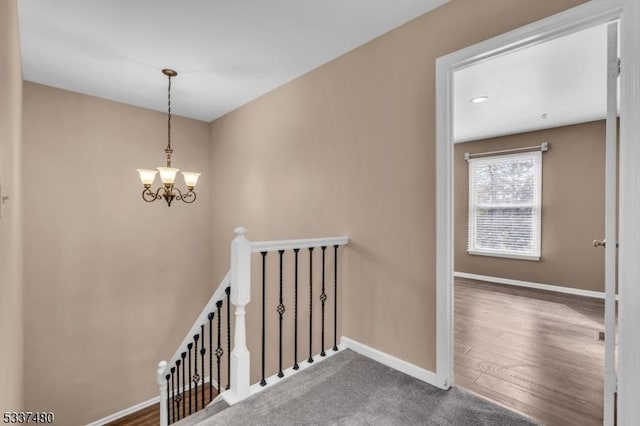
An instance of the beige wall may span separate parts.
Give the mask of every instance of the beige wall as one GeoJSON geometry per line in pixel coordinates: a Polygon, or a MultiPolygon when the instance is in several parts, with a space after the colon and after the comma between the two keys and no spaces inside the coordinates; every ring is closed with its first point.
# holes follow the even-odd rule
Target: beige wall
{"type": "MultiPolygon", "coordinates": [[[[60,424],[82,424],[156,396],[155,364],[172,353],[213,289],[228,269],[232,228],[247,225],[251,240],[347,235],[352,239],[341,260],[341,301],[344,308],[341,333],[431,370],[435,368],[435,59],[442,55],[581,3],[577,0],[530,2],[523,0],[453,1],[432,13],[419,18],[274,91],[207,126],[193,120],[175,119],[176,165],[204,172],[197,203],[172,207],[142,202],[135,168],[162,164],[166,115],[30,83],[24,89],[25,295],[25,407],[55,411],[60,424]]],[[[259,293],[255,291],[248,319],[255,337],[251,345],[253,365],[257,365],[259,293]]],[[[301,277],[306,276],[306,260],[301,261],[301,277]]],[[[316,262],[314,282],[318,283],[319,269],[316,262]]],[[[269,359],[271,374],[276,360],[269,359]]],[[[301,355],[309,350],[301,343],[301,355]]]]}
{"type": "Polygon", "coordinates": [[[31,409],[54,411],[59,424],[79,426],[159,395],[154,372],[158,362],[171,356],[221,278],[211,275],[209,168],[210,145],[208,124],[176,117],[173,122],[174,165],[185,170],[200,170],[203,174],[198,199],[193,205],[176,204],[169,208],[162,202],[147,204],[141,198],[142,188],[135,169],[163,165],[166,140],[166,114],[26,82],[24,92],[25,288],[25,405],[31,409]]]}
{"type": "Polygon", "coordinates": [[[21,63],[16,0],[2,0],[0,4],[0,93],[2,98],[0,102],[0,185],[2,185],[2,196],[10,196],[9,200],[2,206],[2,218],[0,218],[0,412],[19,410],[23,408],[23,359],[22,281],[21,214],[21,186],[20,178],[22,95],[21,63]]]}
{"type": "Polygon", "coordinates": [[[604,251],[592,248],[593,239],[602,239],[604,235],[605,157],[605,121],[587,123],[476,141],[456,144],[454,161],[455,173],[455,270],[461,272],[597,291],[604,291],[604,251]],[[467,254],[468,204],[468,167],[463,157],[465,152],[481,152],[537,145],[543,142],[550,142],[550,150],[543,154],[542,222],[541,261],[531,261],[472,255],[467,254]]]}
{"type": "MultiPolygon", "coordinates": [[[[492,0],[472,1],[455,0],[283,86],[214,122],[211,127],[212,153],[212,199],[214,270],[219,274],[228,268],[228,243],[234,226],[245,225],[252,240],[325,236],[345,234],[352,239],[343,259],[343,334],[425,368],[435,370],[435,58],[579,4],[580,0],[556,1],[492,0]]],[[[255,295],[252,304],[260,300],[255,295]]]]}

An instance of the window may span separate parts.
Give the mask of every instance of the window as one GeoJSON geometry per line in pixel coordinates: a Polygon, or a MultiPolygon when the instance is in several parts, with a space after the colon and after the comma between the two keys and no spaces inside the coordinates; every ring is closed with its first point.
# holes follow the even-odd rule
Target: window
{"type": "Polygon", "coordinates": [[[533,260],[540,260],[542,157],[542,152],[529,153],[469,159],[469,229],[468,252],[472,254],[533,260]]]}

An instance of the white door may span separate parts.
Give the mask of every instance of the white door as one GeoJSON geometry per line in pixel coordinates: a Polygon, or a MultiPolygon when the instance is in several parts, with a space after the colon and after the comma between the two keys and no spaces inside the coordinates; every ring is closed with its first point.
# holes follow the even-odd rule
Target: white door
{"type": "Polygon", "coordinates": [[[617,384],[615,347],[616,331],[617,243],[617,104],[617,83],[619,72],[619,67],[617,43],[618,37],[618,23],[611,23],[608,27],[608,44],[607,61],[608,65],[607,80],[607,108],[606,131],[606,173],[605,219],[605,351],[604,406],[604,426],[614,426],[615,400],[615,395],[617,384]]]}

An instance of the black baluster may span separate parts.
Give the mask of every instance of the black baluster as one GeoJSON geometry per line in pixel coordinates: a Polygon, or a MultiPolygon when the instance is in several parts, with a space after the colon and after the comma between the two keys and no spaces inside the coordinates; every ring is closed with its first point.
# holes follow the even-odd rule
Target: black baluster
{"type": "Polygon", "coordinates": [[[180,407],[181,397],[180,376],[180,370],[181,360],[176,360],[177,382],[177,386],[176,405],[177,414],[176,416],[179,421],[180,418],[180,407]]]}
{"type": "Polygon", "coordinates": [[[171,375],[169,374],[168,373],[165,377],[167,384],[167,415],[168,423],[171,423],[170,414],[170,403],[171,399],[170,394],[170,381],[171,375]]]}
{"type": "Polygon", "coordinates": [[[200,378],[198,371],[198,341],[200,336],[197,333],[194,337],[195,346],[194,351],[194,374],[192,378],[194,385],[194,391],[195,397],[192,393],[192,396],[194,400],[194,412],[198,411],[197,388],[200,378]]]}
{"type": "Polygon", "coordinates": [[[295,258],[295,276],[294,299],[294,362],[293,369],[298,371],[299,366],[297,362],[298,330],[298,321],[297,323],[298,315],[298,262],[298,258],[299,248],[294,248],[295,258]]]}
{"type": "Polygon", "coordinates": [[[227,287],[225,290],[227,297],[227,306],[226,310],[227,316],[227,371],[228,375],[227,376],[228,382],[226,387],[226,391],[230,389],[230,368],[231,346],[230,342],[231,338],[230,333],[231,333],[230,324],[230,312],[231,308],[230,297],[230,287],[227,287]]]}
{"type": "Polygon", "coordinates": [[[262,341],[261,356],[262,354],[261,363],[261,377],[260,386],[266,386],[265,373],[265,340],[266,336],[265,327],[265,302],[266,296],[265,292],[266,259],[267,252],[261,252],[262,258],[262,341]]]}
{"type": "Polygon", "coordinates": [[[334,343],[333,350],[336,351],[338,350],[337,343],[337,302],[338,298],[337,289],[337,280],[338,258],[338,245],[334,245],[334,304],[334,343]]]}
{"type": "Polygon", "coordinates": [[[215,354],[217,359],[217,375],[218,387],[217,392],[219,396],[221,387],[221,368],[220,359],[223,354],[223,350],[221,344],[221,309],[223,302],[219,300],[216,304],[218,316],[217,331],[217,346],[215,354]]]}
{"type": "Polygon", "coordinates": [[[192,342],[187,345],[188,351],[188,367],[189,377],[188,381],[189,401],[189,413],[191,416],[192,412],[192,392],[191,388],[192,378],[192,372],[191,363],[192,355],[191,353],[193,346],[192,342]]]}
{"type": "Polygon", "coordinates": [[[324,349],[325,345],[325,303],[327,299],[327,296],[325,292],[325,254],[326,246],[322,246],[322,292],[320,296],[321,304],[321,352],[320,354],[323,358],[326,354],[324,349]]]}
{"type": "Polygon", "coordinates": [[[186,383],[190,382],[190,381],[185,375],[185,360],[187,353],[182,351],[181,355],[182,363],[182,375],[183,379],[182,392],[183,396],[182,401],[183,408],[182,406],[183,416],[183,418],[186,417],[186,406],[185,387],[186,383]]]}
{"type": "Polygon", "coordinates": [[[209,326],[209,373],[210,377],[209,390],[209,401],[212,402],[212,388],[211,384],[213,383],[213,378],[212,371],[213,373],[212,362],[212,321],[214,318],[215,314],[212,312],[208,314],[209,326]]]}
{"type": "Polygon", "coordinates": [[[283,258],[284,250],[279,250],[279,304],[277,308],[277,311],[279,315],[279,333],[278,337],[279,345],[279,368],[278,377],[281,378],[285,375],[282,370],[282,335],[283,315],[285,311],[285,307],[283,304],[283,258]]]}
{"type": "Polygon", "coordinates": [[[309,299],[310,303],[309,304],[309,355],[308,362],[313,364],[312,351],[312,329],[313,323],[312,325],[313,315],[313,288],[312,284],[313,270],[313,247],[309,247],[309,290],[310,288],[309,299]]]}
{"type": "Polygon", "coordinates": [[[206,404],[205,403],[205,355],[206,353],[205,344],[204,323],[201,326],[201,332],[202,340],[200,354],[201,352],[201,362],[202,372],[201,381],[202,409],[204,409],[206,404]]]}
{"type": "Polygon", "coordinates": [[[201,353],[201,357],[202,371],[203,371],[201,388],[202,404],[202,408],[204,409],[205,405],[205,378],[204,374],[205,368],[205,359],[206,349],[203,347],[200,352],[201,353]]]}
{"type": "Polygon", "coordinates": [[[175,367],[171,367],[170,372],[171,370],[171,389],[172,387],[171,396],[172,396],[171,401],[171,403],[172,423],[176,421],[175,416],[175,388],[174,377],[175,367]]]}

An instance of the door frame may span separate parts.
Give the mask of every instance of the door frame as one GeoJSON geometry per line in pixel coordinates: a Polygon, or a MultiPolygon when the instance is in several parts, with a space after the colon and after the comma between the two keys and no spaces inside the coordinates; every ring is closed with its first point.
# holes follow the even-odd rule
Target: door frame
{"type": "Polygon", "coordinates": [[[618,21],[607,25],[607,82],[606,97],[607,111],[606,115],[605,162],[605,239],[613,242],[606,245],[604,250],[605,274],[604,323],[605,328],[604,387],[603,422],[605,426],[611,426],[615,424],[615,396],[617,381],[615,343],[616,339],[616,326],[617,246],[618,241],[617,228],[617,177],[618,171],[617,160],[617,117],[619,69],[618,59],[619,59],[618,39],[620,32],[620,26],[618,21]]]}
{"type": "Polygon", "coordinates": [[[621,95],[619,229],[619,313],[618,420],[620,425],[633,424],[633,419],[640,419],[640,404],[635,403],[640,397],[640,366],[637,360],[640,356],[640,341],[634,333],[640,325],[640,264],[640,220],[640,198],[637,193],[640,185],[640,79],[640,3],[636,0],[595,0],[544,19],[438,58],[436,62],[436,334],[436,374],[438,381],[448,387],[453,383],[453,263],[454,213],[453,190],[453,72],[503,54],[542,43],[574,32],[617,19],[621,20],[621,47],[622,69],[620,85],[621,95]]]}

